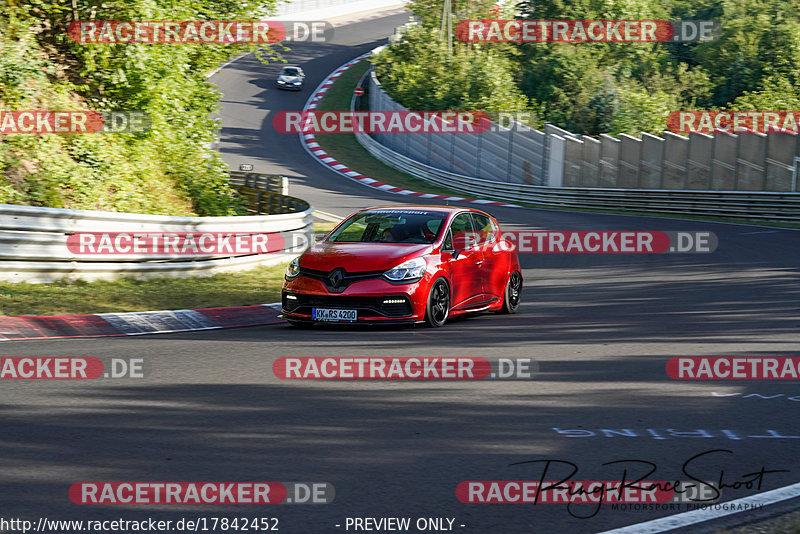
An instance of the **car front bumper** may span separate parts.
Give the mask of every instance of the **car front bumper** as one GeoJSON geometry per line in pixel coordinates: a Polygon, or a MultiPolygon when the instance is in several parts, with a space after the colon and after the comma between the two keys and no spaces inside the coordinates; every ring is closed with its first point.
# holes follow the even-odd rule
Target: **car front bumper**
{"type": "Polygon", "coordinates": [[[403,284],[393,284],[381,279],[376,279],[354,282],[340,293],[330,292],[321,281],[301,276],[285,283],[282,294],[282,314],[285,319],[298,322],[311,322],[319,324],[337,324],[378,323],[387,324],[420,322],[424,320],[427,297],[427,282],[425,278],[415,283],[403,284]],[[319,321],[314,319],[312,312],[314,308],[357,310],[357,321],[319,321]]]}

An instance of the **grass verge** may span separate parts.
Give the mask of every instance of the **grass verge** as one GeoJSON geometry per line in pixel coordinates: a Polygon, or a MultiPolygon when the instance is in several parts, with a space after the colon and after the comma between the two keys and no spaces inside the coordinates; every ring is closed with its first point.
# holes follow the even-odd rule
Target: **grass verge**
{"type": "MultiPolygon", "coordinates": [[[[366,176],[394,186],[421,192],[461,197],[473,195],[440,187],[400,171],[377,160],[363,148],[352,134],[317,134],[316,139],[321,147],[339,162],[366,176]]],[[[667,212],[657,212],[611,209],[572,208],[514,201],[513,203],[527,207],[560,211],[583,212],[632,215],[654,217],[757,225],[788,228],[800,228],[800,224],[787,222],[767,222],[754,219],[741,219],[685,214],[674,214],[667,212]]],[[[369,69],[369,61],[363,60],[342,74],[326,92],[317,109],[321,111],[336,110],[349,110],[354,89],[363,75],[369,69]]],[[[480,196],[489,200],[509,201],[480,196]]]]}
{"type": "MultiPolygon", "coordinates": [[[[37,284],[0,282],[0,316],[83,314],[161,310],[168,309],[191,309],[215,307],[255,305],[280,301],[285,264],[258,268],[203,277],[175,278],[163,277],[144,279],[126,278],[110,281],[59,281],[48,284],[37,284]]],[[[330,231],[336,223],[323,222],[314,224],[314,231],[318,233],[330,231]]]]}
{"type": "Polygon", "coordinates": [[[337,226],[340,222],[319,222],[314,224],[314,230],[315,234],[327,234],[337,226]]]}
{"type": "Polygon", "coordinates": [[[124,278],[112,281],[59,281],[47,284],[12,283],[0,282],[0,314],[9,316],[32,315],[89,314],[95,313],[143,311],[171,309],[189,309],[213,307],[253,305],[280,301],[280,294],[283,281],[284,264],[204,277],[172,278],[163,277],[147,279],[124,278]]]}
{"type": "MultiPolygon", "coordinates": [[[[83,314],[114,312],[123,312],[254,305],[280,301],[285,265],[259,267],[253,269],[204,277],[175,278],[163,277],[144,279],[127,278],[111,281],[59,281],[48,284],[36,284],[0,282],[0,316],[83,314]]],[[[328,233],[337,223],[322,222],[314,225],[315,233],[328,233]]]]}

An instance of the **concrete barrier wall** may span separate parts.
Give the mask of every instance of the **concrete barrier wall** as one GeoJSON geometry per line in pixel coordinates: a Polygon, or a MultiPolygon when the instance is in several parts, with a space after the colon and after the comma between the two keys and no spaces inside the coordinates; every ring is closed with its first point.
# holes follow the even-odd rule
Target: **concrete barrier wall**
{"type": "MultiPolygon", "coordinates": [[[[603,134],[596,139],[571,133],[547,123],[543,132],[515,125],[511,130],[493,122],[491,130],[481,134],[376,134],[372,137],[389,149],[421,163],[444,171],[491,181],[540,186],[712,191],[758,191],[795,192],[799,186],[797,158],[800,158],[800,136],[793,134],[691,134],[687,137],[665,131],[662,137],[646,134],[638,138],[623,134],[618,138],[603,134]]],[[[369,77],[369,109],[397,111],[406,110],[386,94],[373,72],[369,77]]]]}

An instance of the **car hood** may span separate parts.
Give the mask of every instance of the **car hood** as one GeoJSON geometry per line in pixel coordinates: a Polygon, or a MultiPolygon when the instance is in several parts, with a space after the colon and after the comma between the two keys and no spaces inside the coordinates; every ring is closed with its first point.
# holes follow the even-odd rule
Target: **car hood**
{"type": "Polygon", "coordinates": [[[323,271],[329,271],[340,266],[349,272],[354,272],[388,270],[405,261],[429,253],[434,247],[430,244],[400,244],[378,243],[338,243],[322,242],[313,246],[302,255],[299,262],[299,267],[323,271]]]}
{"type": "Polygon", "coordinates": [[[279,75],[278,79],[287,83],[291,83],[301,81],[301,77],[297,76],[281,75],[279,75]]]}

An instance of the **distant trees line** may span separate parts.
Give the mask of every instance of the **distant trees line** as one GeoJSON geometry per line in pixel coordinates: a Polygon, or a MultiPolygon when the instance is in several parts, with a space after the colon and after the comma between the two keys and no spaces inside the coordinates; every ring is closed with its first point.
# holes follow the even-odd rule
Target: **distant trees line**
{"type": "Polygon", "coordinates": [[[498,14],[495,0],[451,0],[455,26],[459,20],[501,19],[574,20],[620,19],[657,20],[715,20],[720,29],[713,40],[689,43],[468,43],[453,40],[453,53],[449,52],[440,32],[443,0],[411,0],[411,6],[422,24],[406,33],[405,40],[373,59],[379,78],[389,94],[411,110],[533,110],[538,117],[530,125],[539,127],[546,120],[573,132],[587,135],[657,133],[666,129],[666,118],[670,111],[692,109],[767,110],[800,110],[800,0],[670,0],[656,3],[643,0],[523,0],[515,9],[503,8],[498,14]]]}

